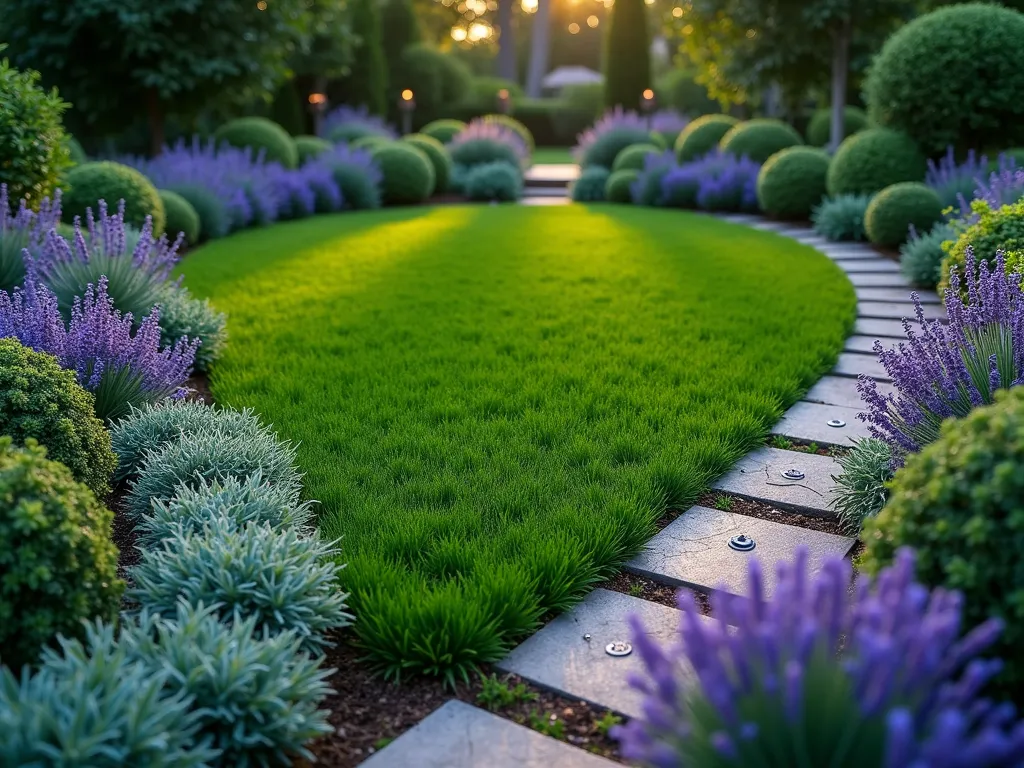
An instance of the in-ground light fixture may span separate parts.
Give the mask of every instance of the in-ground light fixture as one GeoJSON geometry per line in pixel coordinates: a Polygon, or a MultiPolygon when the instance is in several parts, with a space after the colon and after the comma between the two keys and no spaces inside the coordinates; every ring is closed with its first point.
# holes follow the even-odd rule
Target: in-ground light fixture
{"type": "Polygon", "coordinates": [[[412,117],[415,107],[414,92],[410,89],[404,89],[401,92],[398,104],[402,119],[402,131],[403,135],[409,135],[412,131],[412,117]]]}

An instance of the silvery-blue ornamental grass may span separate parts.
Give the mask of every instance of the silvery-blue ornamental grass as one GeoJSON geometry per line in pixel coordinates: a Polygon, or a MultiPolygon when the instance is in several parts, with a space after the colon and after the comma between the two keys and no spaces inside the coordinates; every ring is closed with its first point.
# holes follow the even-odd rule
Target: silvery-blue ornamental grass
{"type": "Polygon", "coordinates": [[[938,438],[940,425],[945,418],[965,416],[975,407],[992,402],[995,390],[1020,385],[1024,379],[1024,294],[1020,287],[1024,276],[1017,273],[1006,275],[1004,255],[998,252],[995,265],[975,261],[973,249],[966,249],[966,297],[961,295],[961,275],[954,265],[944,300],[949,324],[925,320],[918,295],[912,293],[919,328],[904,320],[907,341],[889,350],[876,340],[874,348],[896,391],[883,397],[873,379],[861,375],[857,386],[868,411],[859,415],[873,436],[886,441],[894,450],[894,462],[901,464],[903,454],[916,452],[938,438]]]}
{"type": "Polygon", "coordinates": [[[997,768],[1022,765],[1024,727],[1010,704],[996,704],[981,697],[985,685],[1000,668],[1000,661],[979,658],[1002,629],[994,619],[962,635],[960,594],[937,590],[931,592],[913,580],[913,553],[901,549],[894,565],[882,572],[875,583],[861,575],[851,596],[851,565],[841,558],[829,559],[815,576],[808,573],[807,551],[801,548],[793,563],[779,562],[777,586],[772,599],[766,599],[760,563],[751,559],[747,597],[717,593],[712,600],[716,621],[705,621],[691,593],[680,592],[681,624],[676,641],[663,648],[645,630],[639,618],[631,617],[633,641],[646,672],[631,676],[630,685],[645,695],[642,716],[613,731],[626,758],[655,768],[822,768],[997,768]],[[684,664],[693,668],[693,678],[683,674],[684,664]]]}

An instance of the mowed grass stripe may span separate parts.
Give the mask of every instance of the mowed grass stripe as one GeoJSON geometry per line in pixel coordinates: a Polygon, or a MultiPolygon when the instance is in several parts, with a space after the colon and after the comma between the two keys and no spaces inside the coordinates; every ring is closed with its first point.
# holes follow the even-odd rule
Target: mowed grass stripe
{"type": "Polygon", "coordinates": [[[323,503],[320,520],[323,536],[344,538],[345,588],[352,591],[359,635],[371,657],[391,674],[417,671],[455,676],[500,655],[550,612],[564,610],[643,545],[666,508],[688,506],[709,480],[762,438],[787,404],[832,364],[854,317],[854,292],[832,262],[795,242],[698,216],[644,209],[480,207],[388,212],[369,230],[364,216],[297,223],[260,232],[260,249],[278,248],[280,256],[255,259],[232,237],[190,255],[184,269],[190,287],[230,314],[231,346],[212,377],[218,401],[254,407],[285,436],[298,441],[309,495],[323,503]]]}

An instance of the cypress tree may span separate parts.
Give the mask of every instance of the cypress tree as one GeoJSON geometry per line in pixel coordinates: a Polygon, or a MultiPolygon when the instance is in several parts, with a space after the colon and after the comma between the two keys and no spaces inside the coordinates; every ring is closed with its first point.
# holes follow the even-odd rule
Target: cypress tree
{"type": "Polygon", "coordinates": [[[609,30],[605,50],[605,102],[608,107],[619,106],[629,109],[638,109],[643,91],[651,86],[650,45],[647,27],[645,0],[616,0],[610,12],[609,30]]]}
{"type": "Polygon", "coordinates": [[[383,39],[383,48],[388,74],[388,87],[387,108],[393,118],[397,118],[399,94],[403,88],[412,87],[417,73],[409,73],[404,54],[409,48],[422,42],[422,36],[419,23],[410,0],[386,0],[382,12],[382,22],[385,33],[383,39]]]}
{"type": "Polygon", "coordinates": [[[371,113],[383,116],[387,115],[387,70],[384,55],[381,16],[377,0],[354,0],[351,6],[351,15],[350,19],[352,32],[360,41],[354,53],[349,74],[344,78],[329,85],[328,94],[332,102],[341,102],[356,106],[365,105],[371,113]]]}

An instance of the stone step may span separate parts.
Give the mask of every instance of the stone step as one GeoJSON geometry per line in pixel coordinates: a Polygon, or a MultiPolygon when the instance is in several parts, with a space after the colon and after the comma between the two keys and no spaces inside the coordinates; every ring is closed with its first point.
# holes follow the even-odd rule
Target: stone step
{"type": "Polygon", "coordinates": [[[880,381],[891,381],[890,377],[875,354],[864,354],[849,352],[844,352],[839,355],[837,363],[830,373],[834,375],[851,377],[855,378],[863,374],[880,381]]]}
{"type": "MultiPolygon", "coordinates": [[[[899,302],[881,301],[858,301],[857,310],[858,317],[901,320],[905,317],[911,319],[915,319],[916,311],[912,302],[908,300],[899,302]]],[[[946,311],[938,304],[922,304],[923,315],[926,320],[946,318],[946,311]]]]}
{"type": "Polygon", "coordinates": [[[835,263],[849,273],[899,273],[900,269],[898,263],[882,257],[878,256],[873,259],[857,259],[839,258],[835,259],[835,263]]]}
{"type": "Polygon", "coordinates": [[[523,188],[523,197],[561,197],[563,198],[568,196],[566,188],[537,186],[530,184],[523,188]]]}
{"type": "Polygon", "coordinates": [[[539,196],[533,195],[525,196],[520,200],[520,205],[533,206],[554,206],[567,205],[572,202],[567,196],[557,196],[543,195],[539,196]]]}
{"type": "Polygon", "coordinates": [[[822,403],[800,402],[790,408],[772,430],[773,434],[780,435],[797,440],[817,443],[823,446],[831,445],[849,447],[858,439],[869,436],[866,424],[856,417],[863,409],[822,403]]]}
{"type": "Polygon", "coordinates": [[[916,290],[923,305],[941,305],[941,299],[932,291],[908,288],[883,288],[861,287],[856,290],[856,294],[859,301],[905,302],[913,306],[911,293],[916,290]]]}
{"type": "Polygon", "coordinates": [[[877,339],[882,342],[884,348],[890,348],[899,343],[898,340],[890,338],[878,339],[874,336],[858,335],[854,335],[847,338],[844,345],[844,351],[875,355],[874,347],[874,343],[877,339]]]}
{"type": "Polygon", "coordinates": [[[627,675],[631,672],[642,672],[643,665],[636,651],[624,656],[612,656],[605,651],[609,643],[631,642],[631,633],[626,617],[633,613],[639,617],[650,635],[663,645],[676,637],[681,615],[679,610],[598,587],[570,611],[557,617],[521,644],[496,666],[503,671],[517,674],[544,688],[629,717],[642,716],[642,695],[627,685],[627,675]]]}
{"type": "MultiPolygon", "coordinates": [[[[869,318],[857,318],[854,328],[855,334],[879,337],[886,337],[906,341],[907,337],[901,320],[892,320],[869,318]]],[[[917,329],[921,327],[915,320],[911,324],[912,329],[917,329]]]]}
{"type": "MultiPolygon", "coordinates": [[[[842,406],[857,409],[858,412],[864,409],[864,404],[857,390],[857,382],[854,378],[834,376],[825,376],[816,383],[804,397],[803,401],[842,406]]],[[[894,391],[891,384],[884,382],[877,382],[878,389],[883,396],[894,391]]]]}
{"type": "Polygon", "coordinates": [[[615,763],[458,700],[451,700],[437,709],[386,747],[361,764],[361,768],[504,768],[612,768],[615,763]]]}
{"type": "Polygon", "coordinates": [[[834,261],[850,261],[855,260],[859,261],[870,260],[879,258],[878,254],[869,248],[844,246],[840,248],[833,246],[819,246],[817,249],[834,261]]]}
{"type": "Polygon", "coordinates": [[[766,447],[762,447],[741,458],[731,470],[713,482],[710,487],[746,498],[767,502],[788,509],[807,514],[832,517],[834,513],[830,506],[833,485],[832,476],[840,474],[838,464],[830,457],[766,447]],[[788,470],[795,470],[803,474],[802,478],[788,479],[783,473],[788,470]]]}
{"type": "Polygon", "coordinates": [[[644,551],[625,566],[627,570],[666,585],[701,589],[707,591],[721,590],[738,595],[747,595],[749,559],[756,556],[762,564],[766,594],[769,598],[773,593],[776,581],[774,563],[782,560],[791,561],[800,545],[808,548],[810,572],[816,573],[827,557],[845,557],[855,542],[853,538],[820,532],[702,506],[694,506],[680,516],[650,541],[644,551]],[[729,545],[730,538],[742,534],[753,541],[754,549],[747,551],[738,551],[729,545]]]}
{"type": "Polygon", "coordinates": [[[911,286],[908,280],[900,274],[895,272],[881,273],[852,273],[848,272],[847,277],[851,284],[857,288],[866,287],[899,288],[905,288],[909,290],[911,286]]]}
{"type": "Polygon", "coordinates": [[[580,175],[580,167],[575,164],[539,164],[527,169],[524,178],[528,186],[547,187],[559,187],[564,189],[580,175]]]}

